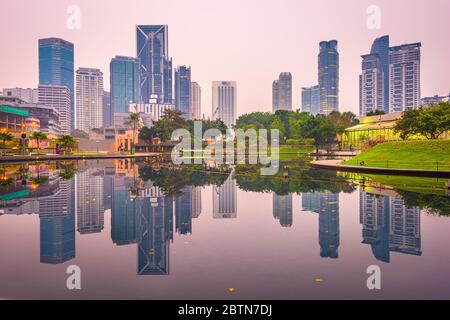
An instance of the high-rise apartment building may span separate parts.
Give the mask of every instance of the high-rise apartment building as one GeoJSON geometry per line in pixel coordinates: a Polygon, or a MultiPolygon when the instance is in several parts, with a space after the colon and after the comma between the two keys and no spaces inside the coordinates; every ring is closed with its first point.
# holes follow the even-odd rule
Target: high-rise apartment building
{"type": "Polygon", "coordinates": [[[71,130],[70,115],[70,90],[67,86],[47,85],[39,85],[38,90],[38,103],[54,108],[59,114],[59,121],[61,129],[61,133],[70,134],[71,130]]]}
{"type": "Polygon", "coordinates": [[[51,85],[66,86],[70,91],[70,117],[71,129],[73,129],[75,125],[75,101],[74,97],[75,93],[74,88],[74,45],[71,43],[62,39],[56,38],[39,39],[39,85],[51,85]]]}
{"type": "Polygon", "coordinates": [[[199,120],[202,118],[201,109],[201,89],[200,85],[196,82],[191,82],[191,110],[192,114],[191,118],[195,120],[199,120]]]}
{"type": "Polygon", "coordinates": [[[327,115],[334,111],[339,111],[339,54],[337,50],[338,43],[335,39],[330,41],[326,41],[320,42],[320,52],[318,58],[318,68],[319,98],[320,103],[319,112],[321,114],[327,115]]]}
{"type": "Polygon", "coordinates": [[[38,103],[38,91],[37,89],[27,88],[4,88],[3,91],[3,96],[10,97],[15,97],[20,99],[27,103],[38,103]]]}
{"type": "Polygon", "coordinates": [[[221,120],[230,128],[234,125],[236,120],[237,106],[237,83],[234,81],[214,81],[212,85],[212,118],[221,120]]]}
{"type": "Polygon", "coordinates": [[[103,126],[111,126],[113,122],[113,114],[111,104],[111,96],[110,92],[104,91],[103,96],[103,126]]]}
{"type": "Polygon", "coordinates": [[[384,75],[382,68],[380,57],[376,54],[371,54],[367,55],[363,55],[362,68],[362,73],[359,78],[359,112],[361,117],[365,117],[367,114],[379,111],[385,112],[384,85],[384,75]]]}
{"type": "Polygon", "coordinates": [[[87,132],[94,128],[99,128],[103,126],[103,74],[99,69],[85,68],[79,68],[76,72],[76,129],[77,129],[87,132]]]}

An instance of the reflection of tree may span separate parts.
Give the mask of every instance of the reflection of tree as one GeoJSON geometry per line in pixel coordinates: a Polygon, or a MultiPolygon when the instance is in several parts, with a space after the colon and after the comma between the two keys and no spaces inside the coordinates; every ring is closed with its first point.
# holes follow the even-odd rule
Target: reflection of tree
{"type": "Polygon", "coordinates": [[[329,191],[333,193],[345,192],[350,193],[355,190],[355,186],[349,182],[345,177],[337,176],[336,172],[323,170],[312,169],[301,163],[280,163],[280,172],[274,176],[261,176],[258,166],[237,165],[236,171],[237,183],[240,189],[247,191],[258,192],[274,192],[279,195],[286,195],[292,193],[304,193],[318,191],[329,191]]]}
{"type": "Polygon", "coordinates": [[[409,207],[418,207],[427,210],[429,213],[441,216],[450,216],[450,202],[449,198],[444,196],[433,194],[428,194],[418,193],[400,190],[395,191],[401,196],[405,203],[409,207]]]}
{"type": "Polygon", "coordinates": [[[76,173],[76,171],[75,164],[72,162],[61,162],[60,165],[61,171],[60,169],[59,176],[60,178],[67,181],[72,179],[76,173]]]}
{"type": "Polygon", "coordinates": [[[177,196],[182,194],[181,190],[186,186],[196,186],[215,185],[219,186],[223,184],[229,176],[229,172],[227,173],[221,172],[220,174],[216,173],[212,173],[204,171],[201,165],[197,166],[194,165],[190,166],[186,166],[174,168],[167,168],[163,167],[158,170],[154,170],[151,166],[144,166],[139,169],[139,175],[142,180],[146,181],[151,180],[155,186],[159,186],[165,194],[171,196],[177,196]]]}

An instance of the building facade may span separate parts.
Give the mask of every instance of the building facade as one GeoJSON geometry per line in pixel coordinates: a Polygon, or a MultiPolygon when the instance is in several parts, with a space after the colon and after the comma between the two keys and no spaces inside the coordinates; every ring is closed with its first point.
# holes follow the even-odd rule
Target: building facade
{"type": "Polygon", "coordinates": [[[196,82],[191,82],[191,110],[192,114],[191,118],[195,120],[199,120],[202,118],[201,107],[201,89],[200,85],[196,82]]]}
{"type": "Polygon", "coordinates": [[[390,48],[389,59],[390,93],[389,113],[402,112],[410,108],[417,108],[421,103],[420,67],[421,63],[421,43],[415,43],[392,47],[390,48]]]}
{"type": "Polygon", "coordinates": [[[66,134],[70,134],[71,130],[70,113],[70,90],[67,86],[47,85],[39,85],[38,90],[38,103],[54,108],[58,112],[59,116],[59,121],[61,128],[61,133],[66,134]]]}
{"type": "Polygon", "coordinates": [[[28,103],[38,103],[38,89],[26,88],[4,88],[3,91],[3,95],[9,97],[15,97],[20,99],[28,103]]]}
{"type": "Polygon", "coordinates": [[[317,115],[319,112],[319,86],[313,86],[311,87],[306,87],[302,88],[301,99],[302,101],[300,111],[308,113],[312,115],[317,115]]]}
{"type": "Polygon", "coordinates": [[[111,60],[110,67],[110,94],[112,113],[119,113],[128,112],[128,103],[135,103],[140,101],[140,59],[121,56],[117,56],[111,60]]]}
{"type": "Polygon", "coordinates": [[[279,82],[278,80],[274,80],[272,84],[272,111],[274,112],[278,110],[279,106],[279,82]]]}
{"type": "Polygon", "coordinates": [[[103,74],[99,69],[85,68],[79,68],[76,73],[76,80],[77,84],[76,93],[76,129],[77,129],[87,132],[94,128],[99,128],[103,126],[103,74]]]}
{"type": "Polygon", "coordinates": [[[212,87],[212,116],[213,120],[218,119],[222,120],[229,129],[234,125],[236,120],[237,106],[237,83],[234,81],[214,81],[212,87]]]}
{"type": "Polygon", "coordinates": [[[361,117],[367,116],[367,114],[377,111],[381,111],[385,112],[384,85],[384,74],[382,70],[381,59],[377,54],[370,54],[368,55],[363,55],[362,68],[362,73],[359,78],[359,113],[361,117]]]}
{"type": "Polygon", "coordinates": [[[379,70],[381,71],[383,80],[383,109],[385,113],[389,113],[389,94],[390,90],[389,69],[389,59],[390,43],[390,39],[387,35],[376,39],[373,43],[371,50],[371,55],[377,55],[379,60],[379,70]]]}
{"type": "Polygon", "coordinates": [[[151,95],[156,95],[159,103],[172,103],[173,96],[172,93],[172,61],[169,57],[168,42],[168,25],[140,25],[136,27],[137,39],[137,56],[140,60],[141,84],[141,102],[148,103],[151,95]]]}
{"type": "Polygon", "coordinates": [[[75,125],[75,101],[74,97],[75,93],[74,88],[74,45],[71,43],[62,39],[56,38],[39,39],[39,85],[55,85],[68,87],[70,91],[70,117],[71,129],[73,129],[75,125]]]}
{"type": "Polygon", "coordinates": [[[175,103],[176,109],[182,112],[182,116],[186,119],[192,119],[191,100],[191,68],[186,66],[179,66],[175,71],[175,103]]]}
{"type": "Polygon", "coordinates": [[[287,110],[292,111],[292,74],[288,72],[284,72],[279,75],[279,79],[274,81],[272,85],[272,91],[273,99],[272,97],[273,105],[273,112],[276,112],[278,110],[287,110]]]}
{"type": "Polygon", "coordinates": [[[326,41],[320,42],[320,52],[318,58],[318,80],[320,93],[319,96],[320,105],[319,112],[321,114],[327,115],[334,111],[339,111],[339,54],[337,50],[338,43],[335,39],[330,41],[326,41]]]}
{"type": "Polygon", "coordinates": [[[108,126],[112,125],[113,114],[111,104],[111,96],[110,92],[104,91],[103,94],[103,126],[108,126]]]}

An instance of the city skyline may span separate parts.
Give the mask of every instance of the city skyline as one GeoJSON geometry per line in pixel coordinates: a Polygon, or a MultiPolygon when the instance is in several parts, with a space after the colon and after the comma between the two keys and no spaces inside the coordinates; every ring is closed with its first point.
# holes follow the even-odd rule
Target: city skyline
{"type": "MultiPolygon", "coordinates": [[[[280,69],[293,73],[293,108],[300,106],[300,88],[310,86],[316,82],[317,42],[328,39],[335,39],[339,41],[340,64],[340,110],[358,113],[358,79],[360,72],[360,55],[365,53],[375,38],[389,34],[392,42],[398,44],[421,42],[423,46],[422,73],[422,96],[446,95],[449,87],[445,80],[447,62],[444,58],[449,55],[449,47],[443,40],[449,24],[444,18],[449,5],[444,1],[434,0],[435,6],[408,3],[408,19],[402,10],[405,1],[393,4],[381,0],[379,5],[382,10],[382,26],[380,30],[369,30],[366,25],[367,18],[366,9],[369,4],[359,1],[345,9],[336,4],[330,4],[335,10],[330,10],[329,23],[336,25],[332,28],[319,26],[311,18],[299,19],[314,29],[312,34],[305,34],[289,11],[297,12],[307,8],[313,10],[317,5],[288,1],[278,16],[271,17],[277,22],[279,18],[289,27],[283,39],[295,39],[290,41],[281,41],[285,46],[284,50],[255,56],[254,52],[266,49],[263,42],[267,35],[260,29],[265,17],[269,15],[272,4],[263,2],[254,23],[236,42],[236,47],[225,46],[210,35],[216,33],[227,37],[226,28],[215,22],[208,31],[198,27],[198,23],[206,23],[212,17],[218,20],[220,11],[214,3],[198,3],[203,21],[189,22],[184,29],[181,25],[187,23],[177,10],[186,10],[186,4],[178,2],[172,16],[165,13],[166,4],[160,3],[151,4],[157,9],[154,14],[144,10],[147,6],[144,2],[137,1],[136,7],[125,19],[120,28],[112,26],[118,34],[113,44],[107,45],[101,40],[100,50],[92,50],[89,39],[93,36],[108,39],[104,33],[119,13],[121,4],[108,9],[108,18],[102,17],[94,23],[90,18],[105,2],[91,4],[80,0],[82,12],[82,26],[80,30],[70,30],[66,28],[65,5],[49,1],[44,2],[41,6],[51,6],[61,11],[60,19],[54,18],[25,35],[19,27],[18,34],[22,42],[16,43],[7,33],[6,40],[14,44],[2,52],[10,61],[18,50],[33,51],[37,44],[37,39],[52,37],[62,38],[75,44],[75,69],[86,64],[101,69],[107,79],[109,75],[107,67],[112,56],[119,55],[135,56],[135,34],[132,30],[140,23],[155,24],[159,23],[170,25],[170,55],[177,65],[190,64],[194,69],[193,79],[205,88],[210,87],[210,83],[217,79],[232,79],[237,81],[240,88],[237,114],[241,114],[256,111],[271,111],[271,82],[280,69]],[[199,40],[203,38],[214,41],[207,51],[199,40]],[[433,21],[432,25],[424,22],[419,29],[414,21],[418,19],[433,21]],[[263,73],[255,71],[261,68],[263,60],[265,65],[263,73]],[[400,26],[396,20],[400,19],[404,22],[400,26]],[[104,27],[98,28],[97,23],[102,23],[104,27]],[[192,45],[187,45],[192,35],[192,45]],[[353,14],[354,19],[345,19],[353,14]],[[343,18],[346,23],[338,24],[343,18]],[[421,15],[426,10],[428,15],[421,15]]],[[[33,57],[20,65],[0,61],[0,74],[9,76],[0,78],[0,87],[37,87],[37,59],[33,57]]],[[[231,26],[232,30],[237,28],[255,3],[251,2],[240,5],[236,25],[231,26]]],[[[206,90],[202,98],[206,116],[211,116],[209,105],[212,93],[206,90]]],[[[236,7],[237,3],[230,3],[229,8],[225,8],[224,18],[236,7]]],[[[21,6],[20,1],[10,5],[13,13],[21,6]]],[[[32,22],[37,20],[26,11],[22,13],[32,22]]],[[[14,22],[7,19],[17,16],[13,14],[2,21],[14,26],[14,22]]],[[[27,3],[30,13],[35,5],[27,3]]]]}

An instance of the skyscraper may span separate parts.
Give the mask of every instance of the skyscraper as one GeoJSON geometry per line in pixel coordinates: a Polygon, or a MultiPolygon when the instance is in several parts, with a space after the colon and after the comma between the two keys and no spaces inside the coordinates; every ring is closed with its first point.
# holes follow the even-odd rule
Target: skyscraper
{"type": "Polygon", "coordinates": [[[182,116],[186,119],[192,119],[191,100],[191,68],[186,66],[179,66],[175,71],[175,103],[176,109],[182,112],[182,116]]]}
{"type": "Polygon", "coordinates": [[[52,107],[58,112],[59,116],[59,120],[61,127],[61,132],[65,134],[70,134],[71,130],[70,115],[70,92],[69,88],[65,86],[49,85],[39,85],[38,90],[38,103],[41,104],[52,107]]]}
{"type": "Polygon", "coordinates": [[[159,103],[172,103],[172,61],[169,57],[168,42],[168,25],[140,25],[136,27],[137,39],[137,55],[140,60],[141,82],[141,101],[148,103],[152,95],[156,95],[159,103]]]}
{"type": "Polygon", "coordinates": [[[83,68],[79,68],[76,72],[76,81],[77,85],[76,90],[76,129],[77,129],[87,132],[94,128],[99,128],[103,126],[103,74],[99,69],[83,68]]]}
{"type": "Polygon", "coordinates": [[[359,78],[360,85],[359,86],[359,112],[361,117],[365,117],[369,113],[377,111],[385,111],[384,86],[384,77],[380,57],[376,54],[370,54],[368,55],[363,55],[362,68],[362,73],[359,78]]]}
{"type": "Polygon", "coordinates": [[[301,111],[304,112],[309,113],[313,115],[317,115],[319,112],[319,86],[313,86],[311,87],[306,87],[302,88],[302,94],[301,92],[302,100],[301,111]]]}
{"type": "Polygon", "coordinates": [[[420,106],[421,100],[420,68],[421,60],[421,43],[414,43],[393,47],[390,48],[389,59],[390,94],[389,113],[402,112],[410,108],[415,108],[420,106]]]}
{"type": "Polygon", "coordinates": [[[214,81],[212,85],[212,118],[221,120],[230,128],[234,125],[236,120],[237,106],[237,83],[233,81],[214,81]]]}
{"type": "Polygon", "coordinates": [[[319,101],[320,105],[319,112],[321,114],[327,115],[334,111],[339,111],[339,55],[337,49],[338,42],[335,39],[330,41],[326,41],[320,42],[320,52],[318,58],[318,78],[320,94],[319,95],[319,101]]]}
{"type": "Polygon", "coordinates": [[[378,56],[380,65],[380,69],[383,75],[383,90],[384,102],[383,104],[385,113],[389,113],[389,94],[390,90],[389,71],[389,50],[390,40],[388,35],[376,39],[373,44],[371,48],[371,54],[374,54],[378,56]]]}
{"type": "Polygon", "coordinates": [[[112,125],[113,121],[113,116],[111,104],[111,96],[110,92],[104,91],[103,96],[103,126],[108,126],[112,125]]]}
{"type": "Polygon", "coordinates": [[[135,103],[140,101],[140,60],[132,57],[117,56],[110,61],[110,78],[111,104],[112,114],[117,113],[124,113],[129,112],[128,107],[129,103],[135,103]]]}
{"type": "Polygon", "coordinates": [[[278,110],[292,110],[292,74],[288,72],[284,72],[279,75],[279,79],[274,81],[272,86],[273,104],[273,112],[276,112],[278,110]]]}
{"type": "Polygon", "coordinates": [[[75,125],[75,121],[74,76],[74,45],[71,43],[62,39],[54,38],[39,39],[39,85],[56,85],[69,87],[70,93],[70,118],[71,129],[73,129],[75,125]]]}
{"type": "Polygon", "coordinates": [[[195,120],[199,120],[202,118],[201,109],[201,88],[197,82],[191,82],[191,110],[192,114],[191,118],[195,120]]]}

